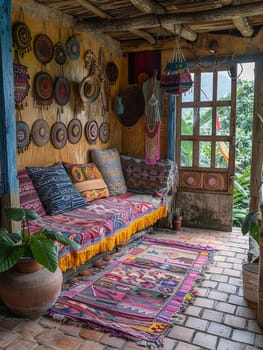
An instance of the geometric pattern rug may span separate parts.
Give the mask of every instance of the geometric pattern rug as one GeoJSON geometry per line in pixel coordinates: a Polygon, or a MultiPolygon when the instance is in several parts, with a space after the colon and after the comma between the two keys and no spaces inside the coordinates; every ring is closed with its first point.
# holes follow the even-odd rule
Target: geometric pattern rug
{"type": "Polygon", "coordinates": [[[189,304],[195,294],[194,288],[201,278],[204,271],[212,256],[214,251],[213,247],[188,244],[170,239],[160,239],[149,236],[145,236],[114,259],[103,269],[86,280],[77,283],[68,289],[64,289],[54,305],[49,309],[49,316],[60,321],[73,323],[108,332],[115,336],[127,338],[152,347],[162,346],[164,338],[170,326],[176,323],[176,315],[189,304]]]}

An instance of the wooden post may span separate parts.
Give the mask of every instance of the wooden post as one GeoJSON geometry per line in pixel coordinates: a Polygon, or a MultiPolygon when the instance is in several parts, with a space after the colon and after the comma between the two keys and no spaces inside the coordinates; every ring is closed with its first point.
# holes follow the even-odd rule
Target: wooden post
{"type": "MultiPolygon", "coordinates": [[[[262,222],[260,233],[260,247],[259,266],[258,286],[258,301],[257,320],[258,324],[262,329],[263,327],[263,224],[262,222]]],[[[261,212],[263,216],[263,202],[261,205],[261,212]]],[[[262,196],[263,194],[263,187],[261,190],[262,196]]]]}
{"type": "Polygon", "coordinates": [[[1,226],[7,226],[11,224],[6,222],[4,212],[4,208],[11,206],[19,206],[17,171],[16,156],[16,124],[14,100],[13,58],[12,55],[12,22],[11,18],[12,2],[11,0],[0,0],[0,143],[1,141],[0,160],[1,177],[0,184],[1,206],[1,226]]]}
{"type": "MultiPolygon", "coordinates": [[[[254,108],[253,139],[252,152],[251,173],[250,196],[251,196],[250,203],[250,211],[258,211],[260,205],[260,209],[263,215],[263,201],[262,175],[263,153],[263,142],[262,138],[263,130],[263,105],[262,101],[263,93],[263,87],[262,83],[263,75],[263,58],[261,58],[255,62],[255,89],[254,108]]],[[[259,326],[263,328],[263,224],[260,231],[260,239],[259,248],[260,252],[259,261],[258,294],[258,308],[257,319],[259,326]]]]}
{"type": "Polygon", "coordinates": [[[255,75],[254,98],[254,109],[252,143],[251,175],[250,192],[250,211],[259,211],[259,205],[262,203],[259,203],[259,193],[262,180],[263,149],[263,141],[262,137],[263,131],[263,105],[262,101],[263,95],[263,56],[255,62],[255,75]]]}

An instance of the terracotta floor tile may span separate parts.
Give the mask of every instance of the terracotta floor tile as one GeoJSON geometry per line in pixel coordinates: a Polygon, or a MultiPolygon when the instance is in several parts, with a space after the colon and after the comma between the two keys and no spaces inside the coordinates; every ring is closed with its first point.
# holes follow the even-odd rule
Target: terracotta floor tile
{"type": "Polygon", "coordinates": [[[121,338],[115,337],[112,336],[108,334],[104,334],[101,339],[100,342],[100,343],[104,344],[109,345],[112,347],[120,348],[125,345],[126,340],[121,338]]]}
{"type": "Polygon", "coordinates": [[[54,344],[57,348],[65,350],[75,350],[79,349],[80,345],[83,344],[84,340],[82,340],[82,339],[67,335],[65,335],[57,340],[56,344],[54,344]]]}
{"type": "Polygon", "coordinates": [[[32,350],[36,348],[37,342],[36,342],[32,340],[27,340],[21,337],[17,337],[4,349],[9,350],[32,350]]]}
{"type": "Polygon", "coordinates": [[[84,328],[80,328],[79,335],[80,337],[91,340],[95,341],[99,341],[102,337],[104,334],[104,333],[92,329],[84,328]]]}

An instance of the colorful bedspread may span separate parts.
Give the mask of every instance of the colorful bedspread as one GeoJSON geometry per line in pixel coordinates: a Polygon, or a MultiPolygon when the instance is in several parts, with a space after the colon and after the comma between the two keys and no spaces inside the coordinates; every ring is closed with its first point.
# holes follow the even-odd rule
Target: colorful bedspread
{"type": "Polygon", "coordinates": [[[149,195],[144,195],[129,193],[96,200],[86,206],[53,216],[44,216],[34,221],[31,227],[33,233],[41,227],[59,231],[79,244],[80,248],[76,250],[69,246],[60,246],[59,251],[59,265],[63,271],[76,267],[82,264],[99,253],[110,251],[117,245],[125,242],[136,232],[152,225],[160,219],[166,217],[167,213],[167,207],[163,201],[163,199],[149,195]]]}

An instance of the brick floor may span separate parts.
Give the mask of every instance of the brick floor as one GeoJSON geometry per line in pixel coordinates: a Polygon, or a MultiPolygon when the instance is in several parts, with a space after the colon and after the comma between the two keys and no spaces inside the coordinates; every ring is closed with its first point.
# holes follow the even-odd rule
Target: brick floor
{"type": "MultiPolygon", "coordinates": [[[[211,245],[218,249],[215,254],[214,261],[208,268],[204,280],[198,290],[198,296],[183,314],[178,315],[177,324],[171,327],[165,339],[162,350],[198,350],[202,349],[221,350],[248,350],[263,349],[263,331],[258,325],[256,320],[257,312],[255,304],[248,302],[243,296],[241,266],[247,257],[248,238],[243,236],[237,229],[232,232],[223,232],[183,228],[179,233],[166,231],[157,235],[161,237],[167,237],[198,244],[211,245]]],[[[35,320],[28,320],[12,316],[3,304],[0,304],[0,350],[133,350],[148,349],[145,345],[121,338],[114,337],[102,332],[92,329],[65,324],[61,324],[49,318],[42,316],[35,320]]]]}

